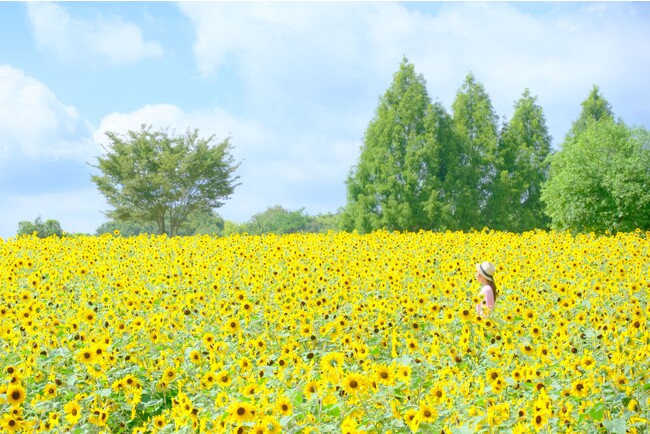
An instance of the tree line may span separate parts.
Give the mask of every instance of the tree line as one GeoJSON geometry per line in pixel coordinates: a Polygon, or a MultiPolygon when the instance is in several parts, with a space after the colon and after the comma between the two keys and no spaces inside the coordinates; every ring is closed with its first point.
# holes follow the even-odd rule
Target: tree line
{"type": "MultiPolygon", "coordinates": [[[[248,221],[241,223],[225,220],[215,211],[201,212],[194,213],[181,227],[176,235],[182,236],[201,235],[208,235],[227,236],[235,234],[261,235],[271,233],[278,235],[296,233],[321,233],[340,230],[339,214],[326,213],[313,216],[306,213],[304,208],[292,211],[284,208],[280,205],[268,207],[265,211],[253,215],[248,221]]],[[[101,225],[96,231],[96,235],[117,232],[124,236],[131,236],[146,233],[158,233],[154,225],[145,225],[132,222],[122,222],[111,220],[101,225]]]]}
{"type": "MultiPolygon", "coordinates": [[[[581,105],[582,109],[557,150],[553,150],[543,110],[527,88],[515,103],[511,119],[500,123],[487,91],[471,72],[467,75],[451,106],[451,113],[430,98],[424,77],[416,73],[414,65],[404,56],[389,88],[382,96],[364,135],[357,163],[352,166],[346,180],[347,203],[334,213],[309,216],[301,209],[292,212],[277,204],[254,216],[245,224],[223,220],[216,211],[240,184],[229,138],[214,144],[214,136],[201,138],[195,128],[177,136],[164,129],[155,132],[147,124],[122,136],[108,130],[105,155],[96,157],[99,174],[90,177],[112,208],[105,213],[109,220],[97,229],[96,234],[118,231],[124,235],[155,233],[174,235],[212,234],[216,235],[342,231],[366,233],[381,229],[402,231],[491,229],[503,231],[520,232],[536,229],[551,229],[602,233],[650,229],[650,135],[644,127],[630,127],[617,118],[596,84],[581,105]]],[[[60,224],[55,220],[42,221],[40,216],[33,222],[20,222],[18,234],[62,235],[60,224]]]]}
{"type": "MultiPolygon", "coordinates": [[[[190,214],[174,235],[181,236],[203,235],[226,236],[237,234],[259,235],[271,233],[278,235],[296,233],[323,233],[340,230],[340,212],[319,214],[314,216],[305,213],[304,208],[293,211],[284,208],[280,205],[268,207],[265,211],[253,215],[248,221],[241,223],[225,220],[215,210],[203,211],[197,211],[190,214]]],[[[138,222],[131,220],[115,220],[111,219],[100,225],[95,231],[93,235],[116,234],[123,236],[136,236],[142,234],[160,234],[156,224],[138,222]]],[[[63,230],[59,221],[54,219],[48,219],[44,223],[39,215],[34,222],[28,221],[20,221],[18,227],[18,235],[35,235],[40,238],[68,236],[89,235],[80,233],[69,233],[63,230]]]]}
{"type": "Polygon", "coordinates": [[[464,230],[488,228],[496,230],[519,232],[535,229],[553,229],[605,233],[650,228],[650,142],[647,130],[641,127],[632,128],[614,117],[611,107],[595,85],[582,105],[582,110],[557,152],[553,152],[543,110],[527,88],[515,103],[512,118],[500,125],[488,94],[472,73],[468,74],[453,103],[450,115],[439,102],[432,102],[422,75],[404,58],[389,87],[382,97],[365,133],[358,163],[353,166],[346,181],[347,201],[342,217],[342,229],[365,233],[382,228],[390,230],[464,230]]]}

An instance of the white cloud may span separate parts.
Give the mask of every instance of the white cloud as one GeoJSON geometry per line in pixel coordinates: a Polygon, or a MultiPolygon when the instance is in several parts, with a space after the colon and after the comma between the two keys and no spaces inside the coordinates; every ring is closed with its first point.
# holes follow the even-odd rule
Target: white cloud
{"type": "Polygon", "coordinates": [[[151,125],[155,129],[168,128],[170,134],[174,133],[178,135],[184,134],[187,130],[197,128],[200,136],[206,138],[214,134],[214,141],[220,142],[228,137],[232,137],[231,142],[236,149],[237,153],[245,155],[265,152],[265,144],[271,141],[271,133],[258,122],[238,118],[230,114],[220,107],[214,107],[208,110],[199,110],[191,112],[186,112],[173,104],[157,104],[146,106],[129,113],[110,113],[103,118],[93,136],[94,142],[106,146],[108,142],[104,132],[111,131],[122,135],[131,130],[138,131],[143,124],[151,125]]]}
{"type": "Polygon", "coordinates": [[[85,160],[96,152],[90,140],[91,128],[81,117],[75,108],[60,101],[44,84],[33,78],[28,76],[22,71],[7,65],[0,65],[0,163],[12,157],[45,158],[68,158],[85,160]]]}
{"type": "Polygon", "coordinates": [[[258,3],[180,2],[179,9],[194,22],[196,30],[196,41],[194,50],[199,70],[206,76],[219,75],[219,68],[229,63],[235,63],[242,79],[251,105],[264,104],[281,111],[288,104],[299,102],[304,106],[310,107],[345,92],[358,93],[367,90],[366,82],[376,77],[372,56],[375,46],[367,53],[366,29],[359,20],[363,10],[377,7],[372,4],[346,3],[284,3],[262,2],[258,3]]]}
{"type": "MultiPolygon", "coordinates": [[[[98,152],[98,143],[106,144],[105,131],[137,130],[143,122],[182,133],[188,128],[197,128],[203,137],[214,134],[218,142],[231,135],[235,160],[244,160],[238,172],[242,183],[219,212],[226,218],[241,222],[277,203],[289,209],[305,207],[310,214],[336,210],[345,203],[345,177],[357,159],[362,138],[380,97],[387,90],[404,54],[427,81],[431,97],[440,101],[448,110],[467,73],[471,71],[485,87],[499,116],[511,117],[513,104],[527,86],[538,97],[556,142],[561,141],[593,84],[598,84],[618,115],[633,123],[647,122],[649,113],[646,77],[650,75],[650,29],[638,6],[625,3],[542,4],[533,15],[517,3],[442,2],[429,4],[435,12],[425,14],[410,9],[404,4],[381,2],[180,2],[178,8],[195,25],[196,37],[193,49],[198,69],[210,85],[229,86],[234,77],[233,95],[241,89],[236,111],[222,104],[196,109],[183,108],[180,102],[144,106],[131,112],[117,113],[110,108],[93,133],[73,106],[63,103],[42,83],[9,66],[0,67],[0,154],[70,156],[86,161],[98,152]]],[[[68,62],[123,64],[162,55],[162,47],[145,39],[137,25],[114,19],[81,20],[54,3],[27,3],[37,42],[68,62]]],[[[31,215],[13,216],[12,222],[36,217],[31,215]]]]}
{"type": "Polygon", "coordinates": [[[272,127],[252,120],[239,118],[218,107],[203,111],[186,112],[173,105],[150,105],[130,113],[111,113],[104,118],[94,135],[95,142],[106,146],[105,130],[124,135],[129,130],[139,130],[142,124],[151,125],[153,129],[167,128],[178,135],[183,133],[189,128],[198,128],[201,138],[215,134],[215,140],[220,141],[230,136],[235,160],[243,162],[237,172],[242,184],[236,188],[235,193],[218,212],[225,218],[241,222],[249,219],[252,214],[264,211],[267,207],[280,204],[291,209],[307,207],[314,213],[336,210],[343,202],[322,201],[323,192],[335,190],[341,195],[344,190],[343,181],[358,152],[359,142],[328,138],[309,132],[297,134],[279,130],[271,132],[272,127]],[[302,189],[313,193],[309,196],[303,196],[295,191],[302,189]]]}
{"type": "Polygon", "coordinates": [[[560,143],[593,84],[597,84],[616,109],[617,86],[622,79],[641,89],[650,70],[647,42],[650,36],[645,20],[625,5],[548,5],[532,14],[513,3],[436,3],[434,13],[421,13],[395,3],[324,3],[264,2],[257,3],[181,2],[178,8],[194,23],[196,34],[194,52],[200,73],[219,79],[222,71],[237,71],[249,112],[267,120],[265,126],[277,136],[266,145],[284,156],[270,159],[263,165],[251,156],[254,178],[243,178],[244,184],[224,209],[246,209],[247,216],[264,209],[251,209],[253,204],[304,206],[311,212],[333,211],[345,203],[345,176],[358,157],[359,145],[381,95],[387,90],[404,54],[427,81],[431,99],[440,101],[448,110],[469,71],[485,86],[499,117],[511,117],[514,104],[526,87],[537,96],[556,144],[560,143]]]}
{"type": "Polygon", "coordinates": [[[650,72],[650,30],[644,17],[635,15],[636,9],[625,3],[562,5],[547,5],[547,11],[532,14],[512,3],[440,3],[436,14],[423,14],[396,3],[267,3],[181,2],[178,7],[194,23],[196,30],[195,56],[200,72],[219,77],[221,66],[231,64],[240,72],[250,106],[265,107],[283,115],[299,109],[301,119],[310,112],[325,108],[344,117],[362,106],[368,108],[367,119],[371,119],[376,98],[387,89],[403,55],[407,56],[427,81],[431,97],[439,100],[449,109],[468,72],[472,71],[488,92],[499,116],[511,117],[514,103],[528,87],[545,110],[551,133],[561,140],[593,84],[598,84],[613,105],[623,80],[641,88],[650,72]]]}
{"type": "Polygon", "coordinates": [[[145,58],[158,58],[164,53],[159,43],[144,40],[141,29],[134,24],[117,19],[110,20],[100,17],[89,20],[75,19],[62,7],[54,3],[44,2],[28,2],[27,6],[34,36],[38,45],[52,51],[60,60],[68,62],[86,62],[112,65],[131,64],[145,58]]]}

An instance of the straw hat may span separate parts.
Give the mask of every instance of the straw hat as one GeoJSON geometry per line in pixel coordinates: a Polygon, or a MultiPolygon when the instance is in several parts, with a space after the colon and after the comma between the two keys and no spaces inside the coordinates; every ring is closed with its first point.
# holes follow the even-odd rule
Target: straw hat
{"type": "Polygon", "coordinates": [[[490,281],[493,281],[493,275],[495,271],[495,266],[490,262],[487,262],[487,261],[480,264],[476,264],[476,268],[478,273],[490,281]]]}

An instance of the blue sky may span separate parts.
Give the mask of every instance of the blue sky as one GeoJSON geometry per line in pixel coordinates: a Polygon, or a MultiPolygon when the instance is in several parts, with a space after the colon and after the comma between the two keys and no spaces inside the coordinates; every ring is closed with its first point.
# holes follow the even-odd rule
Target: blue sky
{"type": "Polygon", "coordinates": [[[381,2],[60,2],[0,2],[0,238],[15,236],[19,220],[58,219],[65,231],[91,233],[106,220],[102,212],[110,208],[90,180],[94,159],[107,143],[104,131],[123,133],[144,123],[181,132],[198,127],[201,137],[231,138],[241,184],[217,212],[230,221],[242,222],[274,205],[311,214],[335,212],[346,203],[345,179],[352,165],[357,162],[365,130],[404,55],[426,79],[429,94],[450,112],[452,101],[469,71],[484,85],[500,118],[511,118],[513,105],[527,87],[543,109],[554,146],[558,147],[593,85],[597,84],[617,115],[629,124],[650,127],[650,2],[511,2],[411,2],[403,3],[381,2]]]}

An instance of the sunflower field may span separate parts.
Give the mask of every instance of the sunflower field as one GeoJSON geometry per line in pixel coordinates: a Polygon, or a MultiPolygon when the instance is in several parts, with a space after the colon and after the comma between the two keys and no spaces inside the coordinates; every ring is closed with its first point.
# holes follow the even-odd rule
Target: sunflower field
{"type": "Polygon", "coordinates": [[[40,239],[30,236],[0,241],[0,432],[132,433],[305,433],[650,432],[650,334],[648,330],[650,279],[650,233],[640,232],[604,236],[538,231],[517,234],[487,231],[420,233],[375,232],[368,235],[345,233],[212,237],[121,236],[117,234],[40,239]],[[487,315],[477,315],[478,291],[475,263],[493,261],[498,292],[495,309],[487,315]]]}

